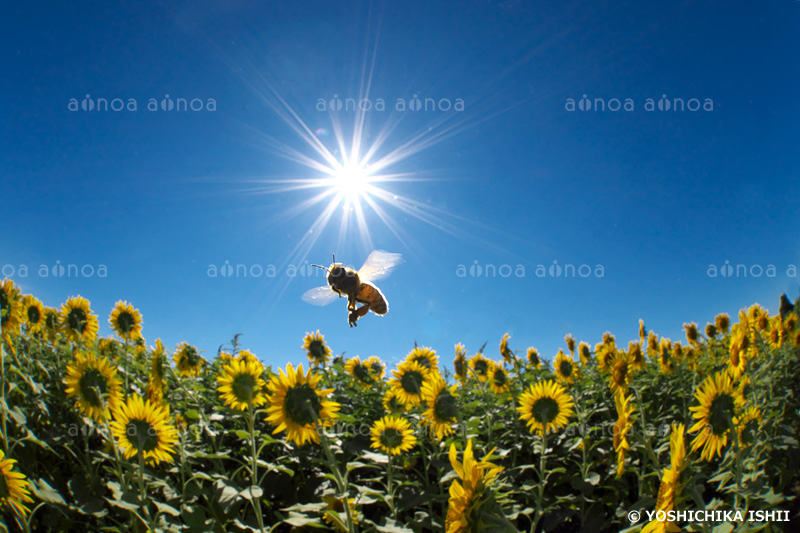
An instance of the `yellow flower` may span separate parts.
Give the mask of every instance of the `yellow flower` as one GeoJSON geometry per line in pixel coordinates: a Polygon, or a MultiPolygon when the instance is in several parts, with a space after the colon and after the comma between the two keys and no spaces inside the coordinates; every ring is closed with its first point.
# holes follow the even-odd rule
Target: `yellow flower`
{"type": "Polygon", "coordinates": [[[489,529],[485,523],[487,516],[492,522],[495,527],[491,531],[503,531],[507,529],[495,529],[497,522],[507,524],[501,510],[495,501],[491,486],[503,468],[490,462],[493,449],[482,461],[476,461],[474,457],[472,441],[470,438],[463,455],[463,463],[459,462],[456,447],[452,444],[449,451],[450,462],[459,479],[452,482],[449,492],[450,496],[448,503],[445,528],[446,533],[467,533],[473,531],[481,531],[489,529]]]}
{"type": "Polygon", "coordinates": [[[554,368],[554,373],[558,381],[566,385],[574,383],[578,373],[578,369],[573,360],[571,355],[566,355],[560,347],[553,364],[554,368]]]}
{"type": "Polygon", "coordinates": [[[397,414],[405,412],[408,407],[406,403],[401,401],[398,395],[397,390],[393,388],[389,388],[384,394],[383,405],[387,412],[391,414],[397,414]]]}
{"type": "Polygon", "coordinates": [[[716,325],[709,323],[707,323],[705,330],[705,332],[706,336],[710,339],[716,337],[718,331],[716,325]]]}
{"type": "Polygon", "coordinates": [[[435,351],[427,347],[415,347],[406,357],[406,361],[417,363],[427,371],[438,372],[438,357],[435,352],[435,351]]]}
{"type": "Polygon", "coordinates": [[[660,371],[665,374],[672,374],[675,370],[675,366],[672,357],[672,344],[670,340],[666,338],[661,338],[659,346],[659,363],[660,371]]]}
{"type": "Polygon", "coordinates": [[[495,362],[490,360],[490,365],[488,373],[488,380],[491,390],[496,394],[501,394],[509,392],[510,388],[508,373],[503,366],[502,361],[495,362]]]}
{"type": "Polygon", "coordinates": [[[61,315],[61,322],[68,340],[75,342],[81,341],[90,342],[94,340],[98,330],[98,325],[97,316],[91,313],[90,304],[85,298],[78,296],[69,298],[62,306],[61,315]]]}
{"type": "Polygon", "coordinates": [[[236,355],[236,360],[249,362],[260,363],[260,362],[256,355],[248,350],[239,350],[236,355]]]}
{"type": "Polygon", "coordinates": [[[376,382],[366,362],[362,363],[359,356],[355,356],[347,361],[344,368],[354,379],[357,384],[363,389],[368,389],[373,386],[376,382]]]}
{"type": "MultiPolygon", "coordinates": [[[[323,516],[324,521],[332,526],[338,531],[345,533],[349,530],[346,525],[346,519],[347,513],[345,509],[343,499],[328,495],[323,497],[323,501],[327,504],[323,516]]],[[[355,499],[351,498],[347,500],[353,524],[357,524],[355,508],[355,499]]]]}
{"type": "Polygon", "coordinates": [[[501,340],[499,347],[499,350],[504,362],[509,364],[513,364],[514,354],[508,345],[508,341],[510,337],[508,333],[505,333],[501,340]]]}
{"type": "Polygon", "coordinates": [[[629,355],[623,351],[617,351],[609,363],[610,369],[609,381],[612,392],[622,391],[623,394],[627,394],[631,375],[633,368],[629,355]]]}
{"type": "Polygon", "coordinates": [[[591,349],[589,345],[585,342],[581,341],[578,347],[578,351],[580,359],[581,364],[585,366],[588,364],[591,359],[591,349]]]}
{"type": "Polygon", "coordinates": [[[538,350],[533,347],[529,347],[527,351],[527,356],[530,366],[535,369],[541,369],[541,361],[539,357],[538,350]]]}
{"type": "Polygon", "coordinates": [[[574,357],[576,346],[576,342],[574,338],[571,333],[568,333],[564,338],[564,340],[571,355],[574,357]]]}
{"type": "Polygon", "coordinates": [[[744,404],[744,399],[740,390],[734,387],[730,375],[723,372],[717,372],[702,383],[694,396],[700,404],[689,408],[697,422],[689,431],[690,433],[699,432],[692,442],[692,450],[702,449],[701,458],[710,462],[728,442],[728,434],[735,418],[744,404]]]}
{"type": "Polygon", "coordinates": [[[264,404],[267,400],[265,393],[267,386],[262,377],[264,369],[261,362],[246,358],[233,360],[222,368],[222,373],[217,379],[218,386],[217,390],[222,400],[231,408],[244,411],[254,407],[258,407],[264,404]]]}
{"type": "Polygon", "coordinates": [[[538,431],[541,435],[551,430],[555,431],[567,425],[573,413],[574,401],[562,386],[551,380],[532,384],[527,391],[523,392],[519,399],[520,404],[517,408],[521,420],[526,420],[531,432],[538,431]]]}
{"type": "Polygon", "coordinates": [[[152,351],[151,360],[151,367],[146,394],[148,399],[153,403],[159,402],[163,399],[164,389],[164,369],[165,351],[161,340],[157,338],[155,347],[152,351]]]}
{"type": "Polygon", "coordinates": [[[756,406],[750,406],[742,412],[740,416],[733,419],[737,430],[737,436],[740,447],[747,447],[756,442],[759,434],[759,428],[760,424],[763,419],[761,412],[756,406]]]}
{"type": "Polygon", "coordinates": [[[478,378],[480,382],[485,382],[488,376],[489,367],[491,361],[485,357],[480,353],[478,353],[469,360],[469,368],[472,375],[478,378]]]}
{"type": "Polygon", "coordinates": [[[371,356],[363,363],[366,365],[373,380],[377,382],[381,380],[385,373],[385,365],[378,356],[371,356]]]}
{"type": "Polygon", "coordinates": [[[389,384],[395,391],[399,401],[404,404],[414,406],[420,404],[423,384],[430,374],[430,371],[416,362],[406,360],[398,365],[398,369],[391,372],[395,377],[390,380],[389,384]]]}
{"type": "Polygon", "coordinates": [[[200,355],[195,347],[183,342],[178,347],[173,357],[175,363],[180,377],[195,377],[199,376],[206,361],[200,355]]]}
{"type": "Polygon", "coordinates": [[[162,404],[156,404],[144,400],[141,396],[134,394],[114,412],[114,420],[110,424],[111,430],[124,454],[126,459],[141,455],[144,460],[157,464],[161,462],[172,462],[171,454],[174,453],[174,445],[178,438],[177,431],[169,422],[169,407],[162,404]]]}
{"type": "Polygon", "coordinates": [[[644,355],[642,351],[642,346],[639,342],[635,342],[631,341],[628,348],[628,359],[630,364],[633,369],[637,370],[641,370],[645,367],[645,362],[644,355]]]}
{"type": "Polygon", "coordinates": [[[97,358],[94,353],[84,353],[79,351],[72,362],[67,365],[67,375],[64,381],[67,387],[66,392],[67,396],[75,398],[78,410],[88,416],[92,417],[96,422],[101,423],[110,417],[110,412],[117,408],[122,398],[122,383],[117,375],[117,371],[105,357],[97,358]]]}
{"type": "Polygon", "coordinates": [[[660,353],[658,336],[654,331],[649,331],[647,338],[647,352],[650,357],[654,359],[658,358],[660,353]]]}
{"type": "Polygon", "coordinates": [[[453,425],[457,420],[458,410],[455,394],[456,385],[448,389],[443,379],[439,374],[435,374],[424,383],[422,389],[422,396],[427,408],[423,415],[422,422],[430,428],[430,432],[439,441],[455,432],[453,425]]]}
{"type": "Polygon", "coordinates": [[[48,339],[52,342],[57,338],[57,336],[61,329],[61,317],[59,311],[53,308],[47,307],[44,311],[43,326],[48,339]]]}
{"type": "MultiPolygon", "coordinates": [[[[675,509],[676,500],[680,494],[682,486],[680,482],[680,475],[685,463],[685,444],[684,440],[685,426],[681,424],[673,424],[670,439],[670,447],[671,467],[664,469],[661,483],[658,494],[655,512],[662,511],[666,513],[675,509]]],[[[682,531],[674,522],[654,520],[645,525],[641,532],[654,533],[661,533],[666,531],[677,532],[682,531]]]]}
{"type": "Polygon", "coordinates": [[[639,330],[638,330],[640,341],[640,342],[643,346],[645,342],[645,337],[646,331],[643,320],[639,318],[639,330]]]}
{"type": "Polygon", "coordinates": [[[682,324],[686,332],[686,336],[689,343],[693,345],[698,345],[699,334],[697,324],[694,322],[687,324],[682,324]]]}
{"type": "Polygon", "coordinates": [[[340,409],[340,404],[325,399],[334,389],[316,389],[322,375],[312,375],[311,368],[305,375],[302,364],[298,366],[296,371],[290,362],[285,372],[279,368],[280,375],[273,376],[269,384],[270,395],[267,420],[275,427],[274,435],[286,429],[288,440],[298,445],[302,445],[309,441],[320,443],[318,428],[331,424],[333,419],[338,416],[336,412],[340,409]]]}
{"type": "Polygon", "coordinates": [[[613,445],[617,455],[617,464],[616,477],[621,477],[624,472],[624,464],[626,453],[630,448],[627,438],[628,433],[632,427],[633,423],[631,417],[634,411],[634,407],[631,401],[632,395],[626,397],[622,389],[618,389],[615,394],[615,401],[618,418],[613,429],[613,445]]]}
{"type": "Polygon", "coordinates": [[[19,299],[19,291],[12,280],[4,278],[0,285],[0,328],[3,334],[12,333],[18,333],[22,320],[22,316],[19,299]]]}
{"type": "Polygon", "coordinates": [[[324,337],[318,330],[314,333],[306,333],[302,347],[302,349],[307,350],[307,356],[312,365],[317,366],[324,366],[330,357],[331,351],[324,341],[324,337]]]}
{"type": "Polygon", "coordinates": [[[739,324],[735,324],[732,329],[730,339],[730,353],[728,371],[734,379],[740,378],[745,370],[747,363],[747,357],[750,340],[746,329],[739,324]]]}
{"type": "Polygon", "coordinates": [[[725,313],[720,313],[715,318],[715,324],[718,331],[723,335],[727,334],[730,322],[729,316],[725,313]]]}
{"type": "Polygon", "coordinates": [[[31,295],[25,295],[22,299],[22,312],[27,331],[30,333],[36,333],[41,330],[44,325],[44,308],[42,304],[38,299],[31,295]]]}
{"type": "Polygon", "coordinates": [[[414,435],[409,423],[405,418],[397,416],[385,416],[374,423],[371,429],[371,448],[380,449],[385,453],[391,455],[399,455],[403,452],[408,452],[416,445],[417,439],[414,435]]]}
{"type": "Polygon", "coordinates": [[[595,345],[595,351],[598,370],[602,372],[606,372],[610,371],[610,362],[612,357],[616,355],[617,349],[614,336],[607,332],[603,336],[603,341],[595,345]]]}
{"type": "Polygon", "coordinates": [[[122,339],[131,340],[135,340],[141,337],[142,325],[142,318],[139,311],[126,301],[118,301],[109,318],[109,323],[114,330],[122,339]]]}
{"type": "Polygon", "coordinates": [[[25,475],[19,472],[15,471],[14,466],[17,461],[14,459],[7,458],[2,450],[0,450],[0,506],[9,506],[17,516],[22,517],[26,516],[30,511],[25,504],[34,502],[30,496],[29,488],[30,484],[25,475]]]}
{"type": "Polygon", "coordinates": [[[455,347],[454,370],[456,379],[463,384],[466,380],[467,376],[467,370],[468,366],[466,360],[466,351],[465,346],[461,343],[457,343],[455,347]]]}

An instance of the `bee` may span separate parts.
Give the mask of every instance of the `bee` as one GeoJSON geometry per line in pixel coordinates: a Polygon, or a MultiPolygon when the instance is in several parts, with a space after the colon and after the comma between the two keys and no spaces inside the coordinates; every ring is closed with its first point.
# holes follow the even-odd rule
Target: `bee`
{"type": "Polygon", "coordinates": [[[402,255],[398,253],[391,253],[381,250],[375,250],[370,254],[361,268],[357,271],[335,261],[335,255],[332,254],[333,263],[328,268],[318,265],[311,265],[328,271],[327,279],[328,285],[309,290],[302,297],[305,301],[315,305],[326,305],[332,302],[336,297],[348,296],[348,324],[352,327],[357,326],[357,321],[370,310],[381,317],[388,312],[388,303],[382,292],[372,282],[386,277],[398,265],[403,262],[402,255]],[[358,307],[359,302],[362,306],[358,307]]]}

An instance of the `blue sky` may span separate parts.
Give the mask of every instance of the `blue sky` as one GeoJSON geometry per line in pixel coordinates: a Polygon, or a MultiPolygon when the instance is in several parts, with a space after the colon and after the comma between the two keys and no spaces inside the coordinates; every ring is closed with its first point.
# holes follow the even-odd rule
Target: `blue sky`
{"type": "Polygon", "coordinates": [[[5,7],[0,88],[0,182],[2,193],[0,264],[4,274],[52,307],[79,293],[89,299],[106,335],[108,314],[118,299],[130,300],[143,314],[146,341],[191,342],[211,356],[237,332],[243,345],[272,365],[303,361],[302,336],[320,329],[335,352],[398,361],[417,343],[435,348],[450,366],[455,342],[463,342],[472,354],[487,340],[487,354],[497,359],[500,336],[510,332],[513,350],[533,346],[552,357],[567,332],[593,345],[609,330],[624,344],[637,337],[638,319],[660,334],[683,340],[683,322],[704,323],[758,301],[775,313],[781,291],[797,298],[800,245],[798,230],[800,112],[797,32],[800,2],[685,2],[672,4],[545,2],[465,2],[457,8],[446,2],[168,2],[148,6],[110,2],[94,6],[20,5],[5,7]],[[342,163],[334,129],[339,126],[348,152],[358,119],[364,148],[383,138],[370,163],[392,155],[392,164],[380,171],[395,178],[372,185],[406,200],[407,210],[375,197],[361,198],[369,240],[355,219],[341,232],[342,206],[333,206],[328,224],[307,233],[333,196],[299,209],[328,188],[284,188],[316,182],[324,174],[298,162],[295,153],[325,163],[308,141],[314,138],[342,163]],[[289,277],[287,265],[329,264],[331,255],[358,268],[372,248],[402,253],[407,261],[380,283],[392,309],[384,319],[370,314],[351,330],[343,300],[321,308],[303,302],[302,293],[324,283],[323,271],[289,277]],[[383,100],[384,111],[321,110],[336,98],[383,100]],[[633,110],[567,110],[584,97],[632,104],[633,110]],[[661,96],[706,104],[697,111],[659,111],[661,96]],[[709,277],[708,266],[726,263],[744,265],[732,276],[709,277]],[[575,266],[575,276],[536,275],[554,264],[575,266]],[[52,276],[53,266],[73,264],[87,275],[52,276]],[[248,275],[208,276],[227,262],[248,275]],[[199,111],[159,109],[182,98],[199,111]],[[436,109],[413,110],[414,98],[436,100],[436,109]],[[100,98],[125,110],[96,110],[100,98]],[[390,221],[379,218],[367,200],[377,202],[390,221]],[[463,110],[441,108],[461,100],[463,110]],[[312,136],[297,134],[303,124],[312,136]]]}

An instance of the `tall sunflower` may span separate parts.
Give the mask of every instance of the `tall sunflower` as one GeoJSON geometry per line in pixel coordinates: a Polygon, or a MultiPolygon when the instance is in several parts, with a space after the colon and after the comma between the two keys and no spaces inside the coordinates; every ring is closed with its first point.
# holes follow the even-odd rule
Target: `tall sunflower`
{"type": "Polygon", "coordinates": [[[699,340],[699,333],[697,324],[694,322],[686,324],[682,324],[685,330],[687,341],[692,345],[697,345],[699,340]]]}
{"type": "Polygon", "coordinates": [[[730,319],[729,315],[725,313],[722,313],[715,316],[715,325],[717,329],[723,335],[727,334],[730,323],[730,319]]]}
{"type": "Polygon", "coordinates": [[[264,370],[263,365],[260,361],[243,358],[241,359],[233,360],[222,368],[221,374],[217,379],[218,387],[217,389],[221,399],[229,406],[234,409],[243,411],[263,405],[267,401],[266,394],[267,384],[261,377],[264,370]]]}
{"type": "Polygon", "coordinates": [[[79,351],[72,362],[67,365],[67,374],[64,382],[67,387],[65,391],[68,397],[75,398],[78,410],[84,414],[93,418],[99,424],[110,417],[110,412],[117,408],[122,398],[122,383],[115,369],[105,357],[98,357],[93,353],[86,353],[79,351]]]}
{"type": "Polygon", "coordinates": [[[558,381],[566,385],[573,384],[578,374],[578,369],[573,360],[571,355],[566,355],[560,347],[553,364],[554,366],[554,373],[558,381]]]}
{"type": "Polygon", "coordinates": [[[468,360],[469,367],[471,375],[475,376],[481,382],[485,382],[488,377],[488,373],[491,361],[482,355],[482,353],[478,353],[468,360]]]}
{"type": "Polygon", "coordinates": [[[626,397],[622,389],[618,389],[615,394],[615,402],[618,418],[613,428],[613,444],[617,457],[617,462],[616,477],[621,477],[624,472],[624,465],[626,453],[631,449],[627,439],[627,435],[633,424],[631,417],[634,411],[634,407],[631,401],[632,395],[626,397]]]}
{"type": "Polygon", "coordinates": [[[513,351],[509,348],[508,343],[510,336],[508,333],[505,333],[501,340],[499,347],[499,350],[504,362],[509,364],[513,364],[514,355],[513,351]]]}
{"type": "Polygon", "coordinates": [[[368,389],[375,385],[376,381],[373,377],[370,367],[366,362],[362,362],[359,356],[355,356],[347,361],[344,368],[354,379],[357,385],[363,389],[368,389]]]}
{"type": "Polygon", "coordinates": [[[379,449],[389,455],[399,455],[403,452],[409,452],[416,444],[418,439],[414,435],[409,423],[405,418],[397,416],[385,416],[374,423],[371,429],[371,448],[379,449]]]}
{"type": "Polygon", "coordinates": [[[27,331],[32,334],[41,331],[44,325],[44,307],[38,299],[31,295],[25,295],[22,299],[21,305],[23,317],[27,331]]]}
{"type": "Polygon", "coordinates": [[[177,368],[178,372],[181,377],[195,377],[199,376],[203,367],[206,363],[195,347],[190,345],[186,342],[182,342],[177,348],[173,358],[177,368]]]}
{"type": "Polygon", "coordinates": [[[114,412],[114,419],[110,424],[112,434],[116,437],[118,444],[126,459],[141,455],[144,460],[156,464],[163,462],[172,462],[171,454],[174,453],[174,444],[178,439],[177,430],[169,422],[169,409],[168,405],[145,401],[139,394],[134,394],[114,412]]]}
{"type": "MultiPolygon", "coordinates": [[[[683,484],[680,483],[680,475],[685,463],[685,443],[684,438],[685,428],[684,424],[672,424],[670,440],[670,453],[671,467],[664,469],[658,494],[655,512],[662,511],[666,513],[675,509],[676,501],[680,494],[683,484]]],[[[673,522],[653,520],[643,527],[642,533],[680,532],[681,528],[673,522]]]]}
{"type": "Polygon", "coordinates": [[[378,381],[382,380],[385,373],[385,365],[378,356],[371,356],[363,363],[366,365],[373,380],[378,381]]]}
{"type": "Polygon", "coordinates": [[[496,394],[501,394],[509,392],[510,388],[509,377],[508,373],[504,367],[502,361],[490,361],[490,365],[487,379],[491,389],[496,394]]]}
{"type": "Polygon", "coordinates": [[[399,401],[405,404],[413,406],[417,405],[421,402],[422,387],[430,374],[430,370],[422,366],[417,362],[406,360],[398,365],[397,370],[391,371],[394,376],[389,382],[389,386],[395,390],[399,401]]]}
{"type": "Polygon", "coordinates": [[[610,372],[610,362],[613,357],[618,351],[615,342],[615,338],[610,333],[606,332],[603,336],[603,341],[595,345],[595,351],[597,364],[597,368],[602,372],[610,372]]]}
{"type": "Polygon", "coordinates": [[[627,394],[631,376],[633,369],[632,361],[627,352],[623,351],[618,351],[611,359],[609,363],[610,372],[609,377],[609,382],[612,392],[622,391],[623,394],[627,394]]]}
{"type": "Polygon", "coordinates": [[[396,390],[393,388],[388,388],[385,393],[382,402],[385,409],[389,414],[397,414],[405,412],[408,408],[407,404],[401,401],[396,390]]]}
{"type": "Polygon", "coordinates": [[[759,433],[759,427],[763,419],[761,411],[756,406],[748,406],[738,417],[734,418],[734,422],[737,432],[737,436],[740,447],[746,447],[754,444],[757,440],[759,433]]]}
{"type": "Polygon", "coordinates": [[[415,347],[406,357],[406,361],[411,362],[416,362],[427,371],[432,372],[438,372],[438,357],[435,351],[428,347],[415,347]]]}
{"type": "Polygon", "coordinates": [[[658,358],[660,371],[665,374],[672,374],[675,370],[675,364],[672,355],[673,348],[670,339],[664,338],[662,337],[659,344],[658,358]]]}
{"type": "Polygon", "coordinates": [[[307,356],[313,367],[314,366],[324,366],[327,362],[331,355],[331,350],[324,341],[324,337],[318,330],[314,333],[306,333],[302,347],[307,352],[307,356]]]}
{"type": "Polygon", "coordinates": [[[74,342],[83,341],[88,343],[94,340],[98,330],[98,325],[97,316],[92,313],[89,301],[80,296],[70,298],[62,305],[61,314],[61,321],[65,333],[68,339],[74,342]]]}
{"type": "Polygon", "coordinates": [[[631,365],[632,369],[639,370],[644,369],[645,363],[644,355],[642,349],[642,344],[639,342],[630,341],[627,352],[630,365],[631,365]]]}
{"type": "Polygon", "coordinates": [[[569,334],[565,335],[564,340],[570,353],[573,358],[575,354],[576,345],[576,341],[574,337],[573,337],[571,333],[567,333],[569,334]]]}
{"type": "Polygon", "coordinates": [[[591,359],[591,349],[589,345],[585,342],[581,341],[579,344],[578,349],[581,365],[586,366],[591,359]]]}
{"type": "Polygon", "coordinates": [[[639,329],[638,331],[640,342],[643,346],[645,342],[646,329],[644,325],[644,321],[641,319],[639,319],[639,329]]]}
{"type": "Polygon", "coordinates": [[[423,415],[422,422],[429,427],[432,435],[439,441],[455,432],[453,425],[457,420],[458,410],[455,394],[456,385],[448,388],[440,375],[436,374],[428,379],[422,386],[422,396],[427,408],[423,415]]]}
{"type": "Polygon", "coordinates": [[[527,351],[527,358],[530,366],[535,369],[540,369],[542,364],[540,359],[539,354],[537,349],[533,347],[529,347],[527,351]]]}
{"type": "Polygon", "coordinates": [[[12,333],[18,333],[21,325],[22,319],[19,298],[19,291],[12,280],[4,278],[0,284],[0,328],[3,334],[12,333]]]}
{"type": "Polygon", "coordinates": [[[465,347],[461,342],[455,345],[454,370],[455,378],[462,384],[466,381],[467,373],[466,351],[465,347]]]}
{"type": "Polygon", "coordinates": [[[142,324],[142,318],[139,311],[126,301],[118,301],[109,317],[109,323],[114,330],[122,339],[135,340],[141,336],[142,324]]]}
{"type": "Polygon", "coordinates": [[[541,435],[551,430],[556,431],[561,427],[566,426],[574,412],[572,408],[574,404],[571,397],[562,386],[552,380],[532,384],[519,398],[520,404],[517,408],[521,420],[526,420],[531,432],[538,431],[541,435]]]}
{"type": "Polygon", "coordinates": [[[700,404],[689,408],[697,422],[689,429],[690,433],[699,432],[692,442],[692,451],[702,448],[701,458],[710,462],[722,449],[727,443],[730,430],[734,419],[739,413],[744,404],[744,400],[741,390],[734,387],[731,377],[726,372],[717,372],[702,383],[695,395],[700,404]]]}
{"type": "Polygon", "coordinates": [[[33,502],[29,489],[30,484],[25,475],[15,470],[14,466],[17,461],[14,459],[7,458],[2,450],[0,450],[0,507],[9,506],[17,516],[23,517],[27,515],[30,511],[25,504],[33,502]]]}
{"type": "Polygon", "coordinates": [[[157,403],[163,399],[165,385],[164,384],[164,373],[165,351],[161,340],[157,338],[156,345],[151,352],[151,358],[149,379],[146,391],[147,398],[153,403],[157,403]]]}
{"type": "Polygon", "coordinates": [[[300,445],[308,441],[320,443],[318,428],[330,424],[336,416],[341,404],[325,399],[334,389],[316,389],[321,378],[321,374],[312,374],[311,368],[306,375],[301,364],[295,369],[290,362],[285,372],[279,368],[280,375],[273,376],[268,386],[270,393],[268,400],[267,419],[275,428],[273,435],[286,430],[288,440],[300,445]]]}
{"type": "Polygon", "coordinates": [[[43,325],[44,331],[51,342],[55,340],[61,330],[61,316],[59,310],[48,307],[44,309],[43,325]]]}
{"type": "Polygon", "coordinates": [[[739,324],[735,324],[732,329],[730,339],[730,354],[728,367],[728,371],[734,379],[739,379],[745,371],[748,360],[748,351],[750,344],[750,339],[746,328],[739,324]]]}

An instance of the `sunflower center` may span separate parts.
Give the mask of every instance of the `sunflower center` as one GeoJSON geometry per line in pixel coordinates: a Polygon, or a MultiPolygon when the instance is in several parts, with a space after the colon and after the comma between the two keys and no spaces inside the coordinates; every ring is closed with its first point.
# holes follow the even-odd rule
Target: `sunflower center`
{"type": "Polygon", "coordinates": [[[432,365],[430,360],[427,356],[423,355],[419,355],[415,357],[414,356],[413,361],[417,363],[422,367],[430,369],[432,365]]]}
{"type": "Polygon", "coordinates": [[[570,377],[572,373],[572,365],[568,362],[570,361],[562,361],[560,365],[560,371],[562,375],[566,378],[570,377]]]}
{"type": "Polygon", "coordinates": [[[338,513],[342,513],[344,510],[344,506],[342,500],[337,498],[333,498],[329,501],[329,505],[328,508],[338,513]]]}
{"type": "Polygon", "coordinates": [[[529,360],[531,364],[535,366],[539,364],[539,359],[537,354],[533,353],[532,353],[530,354],[529,355],[529,360]]]}
{"type": "Polygon", "coordinates": [[[488,369],[488,365],[486,361],[482,360],[477,360],[474,364],[474,369],[477,374],[483,376],[487,374],[488,369]]]}
{"type": "Polygon", "coordinates": [[[29,323],[36,324],[40,321],[41,317],[39,310],[36,306],[29,306],[27,310],[27,314],[29,323]]]}
{"type": "Polygon", "coordinates": [[[50,313],[46,314],[45,323],[46,327],[52,330],[56,329],[58,325],[58,317],[56,313],[50,313]]]}
{"type": "Polygon", "coordinates": [[[308,384],[304,383],[289,388],[286,393],[284,408],[286,413],[291,420],[299,425],[303,426],[314,423],[318,420],[321,407],[321,401],[315,390],[311,388],[308,384]]]}
{"type": "Polygon", "coordinates": [[[626,379],[628,370],[628,366],[627,362],[622,361],[616,365],[613,370],[613,378],[616,384],[620,385],[624,384],[626,379]]]}
{"type": "Polygon", "coordinates": [[[493,381],[496,386],[500,388],[506,385],[507,379],[505,373],[501,368],[495,371],[493,377],[493,381]]]}
{"type": "Polygon", "coordinates": [[[411,370],[404,373],[400,380],[401,385],[405,392],[414,395],[419,395],[421,391],[421,386],[424,380],[423,375],[419,372],[411,370]]]}
{"type": "Polygon", "coordinates": [[[370,374],[369,369],[363,364],[354,365],[353,372],[356,378],[360,381],[366,383],[372,383],[372,378],[370,374]]]}
{"type": "Polygon", "coordinates": [[[123,311],[118,315],[117,320],[117,324],[120,332],[124,334],[130,333],[135,323],[134,317],[127,311],[123,311]]]}
{"type": "Polygon", "coordinates": [[[393,449],[398,447],[402,445],[403,439],[403,434],[395,428],[387,428],[381,433],[380,438],[381,444],[388,449],[393,449]]]}
{"type": "Polygon", "coordinates": [[[454,362],[454,369],[457,375],[462,377],[465,373],[465,368],[463,356],[459,358],[457,358],[454,362]]]}
{"type": "Polygon", "coordinates": [[[405,408],[403,406],[400,402],[399,399],[395,396],[391,396],[388,402],[389,409],[394,412],[401,411],[405,408]]]}
{"type": "Polygon", "coordinates": [[[375,374],[376,375],[380,375],[382,372],[382,366],[381,364],[377,362],[372,362],[370,368],[371,373],[375,374]]]}
{"type": "Polygon", "coordinates": [[[731,357],[730,361],[732,366],[737,367],[739,366],[739,351],[738,349],[735,345],[731,350],[731,357]]]}
{"type": "Polygon", "coordinates": [[[729,428],[730,421],[734,413],[734,399],[728,394],[723,393],[715,396],[712,400],[709,407],[709,421],[713,433],[718,436],[724,434],[729,428]]]}
{"type": "Polygon", "coordinates": [[[126,426],[126,434],[133,447],[140,452],[148,452],[157,448],[159,443],[158,432],[149,422],[139,419],[131,419],[126,426]]]}
{"type": "Polygon", "coordinates": [[[199,365],[200,361],[200,356],[196,349],[192,345],[184,349],[184,359],[186,363],[189,367],[195,367],[199,365]]]}
{"type": "Polygon", "coordinates": [[[557,402],[552,398],[544,397],[537,400],[532,404],[531,411],[533,417],[539,422],[544,425],[550,423],[555,420],[559,412],[559,407],[557,402]]]}
{"type": "Polygon", "coordinates": [[[84,371],[79,381],[79,388],[83,399],[94,407],[100,407],[102,404],[102,395],[106,393],[108,389],[108,385],[107,378],[97,369],[91,368],[84,371]]]}
{"type": "Polygon", "coordinates": [[[309,344],[308,350],[314,360],[319,362],[326,360],[326,354],[324,342],[321,340],[312,340],[309,344]]]}
{"type": "Polygon", "coordinates": [[[246,373],[241,373],[234,376],[231,385],[231,390],[233,394],[240,402],[251,403],[257,394],[256,379],[252,374],[246,373]]]}
{"type": "Polygon", "coordinates": [[[73,330],[78,332],[82,334],[85,330],[88,324],[86,313],[83,309],[77,308],[70,310],[67,317],[67,325],[73,330]]]}
{"type": "Polygon", "coordinates": [[[438,420],[452,420],[456,418],[458,413],[456,401],[454,397],[448,392],[441,394],[436,398],[434,406],[434,414],[438,420]]]}

